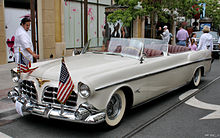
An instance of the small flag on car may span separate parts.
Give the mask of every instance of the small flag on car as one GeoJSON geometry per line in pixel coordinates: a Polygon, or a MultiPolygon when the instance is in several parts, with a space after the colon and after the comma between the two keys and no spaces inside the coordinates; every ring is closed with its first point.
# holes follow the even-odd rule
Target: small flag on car
{"type": "Polygon", "coordinates": [[[24,73],[28,72],[30,67],[31,67],[31,61],[25,57],[21,51],[19,49],[19,61],[18,65],[17,72],[21,73],[24,72],[24,73]]]}
{"type": "Polygon", "coordinates": [[[39,67],[35,67],[35,68],[30,69],[27,71],[28,73],[29,76],[34,70],[38,68],[39,67]]]}
{"type": "Polygon", "coordinates": [[[62,58],[61,70],[60,74],[59,83],[57,96],[57,100],[62,104],[65,104],[67,100],[71,94],[73,90],[74,86],[73,81],[72,83],[71,77],[68,71],[64,61],[64,58],[62,58]]]}

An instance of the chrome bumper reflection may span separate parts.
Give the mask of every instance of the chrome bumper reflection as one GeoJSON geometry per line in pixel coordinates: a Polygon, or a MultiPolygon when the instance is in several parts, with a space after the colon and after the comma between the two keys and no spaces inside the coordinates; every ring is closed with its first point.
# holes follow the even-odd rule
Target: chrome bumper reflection
{"type": "Polygon", "coordinates": [[[18,87],[15,87],[14,90],[12,90],[8,92],[8,98],[12,99],[13,102],[19,102],[23,105],[22,110],[23,112],[27,112],[36,115],[41,116],[47,118],[51,118],[56,119],[82,123],[89,124],[97,124],[103,122],[105,119],[105,111],[100,111],[90,104],[86,103],[81,104],[78,108],[72,109],[74,108],[57,107],[59,106],[54,107],[49,104],[45,105],[43,104],[39,104],[32,102],[28,96],[22,94],[22,95],[19,94],[19,90],[18,87]]]}

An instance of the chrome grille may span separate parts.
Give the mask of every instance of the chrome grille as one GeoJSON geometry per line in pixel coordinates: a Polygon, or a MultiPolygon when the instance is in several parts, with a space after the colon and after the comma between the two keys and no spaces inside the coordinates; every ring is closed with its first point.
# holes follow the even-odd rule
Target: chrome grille
{"type": "MultiPolygon", "coordinates": [[[[58,88],[56,87],[46,87],[44,90],[43,96],[42,98],[42,102],[44,103],[56,105],[60,105],[60,103],[57,99],[57,94],[58,88]]],[[[77,96],[77,94],[73,91],[69,97],[64,105],[69,106],[76,106],[77,96]]]]}
{"type": "Polygon", "coordinates": [[[28,96],[31,100],[35,100],[36,102],[37,98],[37,93],[36,89],[34,85],[34,82],[33,81],[23,80],[20,84],[20,88],[22,93],[28,96]]]}

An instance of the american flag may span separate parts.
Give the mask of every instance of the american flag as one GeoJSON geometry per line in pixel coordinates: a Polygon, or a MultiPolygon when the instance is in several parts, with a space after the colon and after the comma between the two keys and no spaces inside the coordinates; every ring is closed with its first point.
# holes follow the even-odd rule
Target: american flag
{"type": "Polygon", "coordinates": [[[74,87],[74,85],[71,79],[71,77],[64,62],[64,60],[62,60],[61,70],[60,74],[59,83],[57,97],[57,99],[60,103],[65,104],[67,100],[72,92],[74,87]]]}
{"type": "Polygon", "coordinates": [[[19,61],[17,69],[17,72],[21,72],[19,73],[25,72],[23,73],[29,72],[29,68],[31,67],[31,61],[26,58],[22,53],[22,52],[19,51],[19,61]]]}

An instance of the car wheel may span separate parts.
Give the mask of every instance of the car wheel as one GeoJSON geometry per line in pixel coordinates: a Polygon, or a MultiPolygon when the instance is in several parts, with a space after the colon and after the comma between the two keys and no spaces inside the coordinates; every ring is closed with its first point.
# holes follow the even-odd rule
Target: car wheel
{"type": "Polygon", "coordinates": [[[126,100],[124,92],[121,90],[117,90],[112,96],[107,106],[106,111],[106,120],[105,118],[107,126],[113,127],[114,126],[118,125],[122,119],[125,111],[126,105],[126,100]]]}
{"type": "Polygon", "coordinates": [[[194,74],[191,82],[191,86],[194,87],[198,87],[200,83],[201,77],[201,68],[198,68],[194,74]]]}

